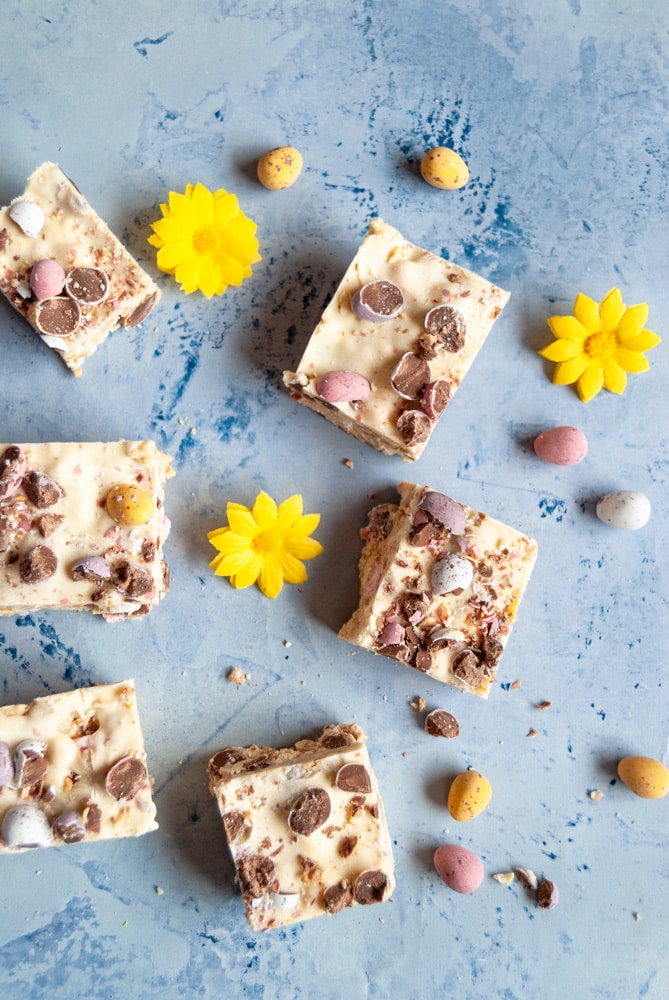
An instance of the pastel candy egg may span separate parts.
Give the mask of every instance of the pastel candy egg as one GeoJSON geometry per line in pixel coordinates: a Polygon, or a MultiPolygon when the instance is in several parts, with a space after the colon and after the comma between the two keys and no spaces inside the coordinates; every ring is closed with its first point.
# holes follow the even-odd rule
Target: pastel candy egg
{"type": "Polygon", "coordinates": [[[265,153],[260,159],[257,166],[257,173],[260,183],[267,189],[276,191],[285,189],[293,185],[300,175],[303,164],[303,158],[299,151],[291,146],[281,146],[273,149],[265,153]]]}
{"type": "Polygon", "coordinates": [[[395,318],[400,312],[404,305],[404,296],[401,288],[391,281],[384,279],[379,279],[368,282],[355,292],[351,300],[352,310],[362,319],[379,322],[383,322],[395,318]]]}
{"type": "Polygon", "coordinates": [[[423,179],[430,185],[440,189],[450,190],[459,189],[467,183],[469,176],[468,167],[460,155],[450,148],[438,146],[429,150],[423,157],[420,168],[423,179]]]}
{"type": "Polygon", "coordinates": [[[545,431],[538,435],[534,442],[534,450],[538,457],[547,462],[561,466],[568,466],[580,463],[586,455],[588,446],[586,437],[582,431],[572,426],[560,426],[545,431]]]}
{"type": "Polygon", "coordinates": [[[29,200],[25,199],[21,199],[14,202],[9,209],[9,214],[12,219],[27,236],[32,237],[37,237],[43,228],[45,219],[44,213],[40,206],[29,200]]]}
{"type": "Polygon", "coordinates": [[[110,489],[106,503],[107,511],[115,522],[125,525],[141,525],[146,523],[151,519],[154,509],[154,503],[151,494],[138,486],[127,484],[118,484],[110,489]]]}
{"type": "Polygon", "coordinates": [[[52,259],[43,259],[36,262],[31,269],[30,276],[30,287],[36,299],[41,300],[60,295],[65,283],[65,272],[58,262],[52,259]]]}
{"type": "Polygon", "coordinates": [[[434,866],[439,876],[450,888],[459,893],[470,894],[476,891],[482,883],[484,876],[483,864],[476,854],[458,845],[442,845],[434,851],[433,860],[434,866]]]}
{"type": "Polygon", "coordinates": [[[492,789],[490,784],[484,776],[475,770],[468,770],[458,775],[451,784],[448,796],[448,809],[451,816],[456,820],[462,822],[468,821],[476,817],[486,809],[492,799],[492,789]]]}
{"type": "Polygon", "coordinates": [[[364,400],[371,391],[371,386],[367,378],[353,371],[341,370],[328,372],[316,379],[314,389],[318,396],[327,402],[351,402],[364,400]]]}
{"type": "Polygon", "coordinates": [[[44,813],[36,806],[26,803],[8,810],[2,821],[2,835],[6,845],[12,849],[22,849],[44,847],[49,846],[52,842],[52,831],[48,820],[44,813]]]}
{"type": "Polygon", "coordinates": [[[611,493],[606,495],[599,500],[596,507],[596,513],[598,518],[605,523],[616,528],[626,530],[637,530],[641,528],[648,522],[651,512],[650,502],[644,494],[637,491],[626,490],[611,493]]]}
{"type": "Polygon", "coordinates": [[[468,589],[473,579],[473,567],[471,562],[462,555],[455,553],[448,553],[444,558],[435,563],[431,577],[432,588],[435,594],[444,595],[455,591],[468,589]]]}
{"type": "Polygon", "coordinates": [[[622,781],[637,795],[643,798],[656,799],[665,797],[669,792],[669,769],[661,762],[652,758],[641,756],[630,756],[622,759],[618,765],[618,774],[622,781]]]}

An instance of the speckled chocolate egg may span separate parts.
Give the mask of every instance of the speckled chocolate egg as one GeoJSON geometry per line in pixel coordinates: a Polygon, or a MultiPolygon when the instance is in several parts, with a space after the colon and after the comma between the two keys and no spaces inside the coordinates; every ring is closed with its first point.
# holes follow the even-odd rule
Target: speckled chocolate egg
{"type": "Polygon", "coordinates": [[[644,494],[637,491],[624,490],[607,494],[598,501],[596,508],[596,513],[598,518],[605,523],[613,527],[624,530],[637,530],[641,528],[648,522],[651,512],[650,502],[644,494]]]}
{"type": "Polygon", "coordinates": [[[344,370],[326,372],[315,380],[314,389],[318,396],[327,402],[333,403],[340,402],[359,402],[367,398],[371,391],[371,385],[366,377],[356,372],[344,370]]]}
{"type": "Polygon", "coordinates": [[[293,185],[299,177],[303,164],[303,158],[299,151],[291,146],[281,146],[268,151],[260,159],[257,166],[257,173],[260,183],[266,188],[274,191],[283,190],[293,185]]]}
{"type": "Polygon", "coordinates": [[[586,455],[588,446],[585,434],[578,428],[571,426],[558,426],[545,431],[538,435],[534,442],[534,450],[538,457],[549,463],[561,466],[568,466],[580,463],[586,455]]]}
{"type": "Polygon", "coordinates": [[[457,591],[467,590],[473,579],[473,566],[469,559],[457,553],[448,553],[434,565],[431,576],[431,585],[435,594],[444,595],[457,591]]]}
{"type": "Polygon", "coordinates": [[[669,792],[669,769],[661,762],[653,758],[642,756],[627,756],[620,761],[617,768],[619,777],[635,794],[643,798],[656,799],[665,797],[669,792]]]}
{"type": "Polygon", "coordinates": [[[111,488],[107,496],[106,505],[109,514],[118,524],[127,525],[139,525],[146,524],[152,517],[154,510],[154,503],[151,494],[136,485],[126,484],[118,484],[111,488]]]}
{"type": "Polygon", "coordinates": [[[462,822],[468,821],[480,815],[488,806],[492,797],[492,788],[487,779],[477,771],[472,769],[459,774],[451,784],[448,796],[448,809],[451,816],[456,820],[462,822]]]}
{"type": "Polygon", "coordinates": [[[442,845],[434,851],[433,862],[438,875],[450,888],[459,893],[470,894],[476,891],[483,882],[484,874],[484,867],[479,857],[471,851],[457,845],[442,845]]]}
{"type": "Polygon", "coordinates": [[[49,846],[52,842],[52,834],[49,822],[45,814],[36,806],[29,803],[23,803],[8,810],[2,820],[2,835],[7,847],[14,850],[44,847],[49,846]]]}
{"type": "Polygon", "coordinates": [[[424,180],[433,187],[446,190],[453,190],[461,188],[467,183],[469,176],[468,167],[460,155],[450,148],[438,146],[429,150],[424,156],[421,162],[421,174],[424,180]]]}

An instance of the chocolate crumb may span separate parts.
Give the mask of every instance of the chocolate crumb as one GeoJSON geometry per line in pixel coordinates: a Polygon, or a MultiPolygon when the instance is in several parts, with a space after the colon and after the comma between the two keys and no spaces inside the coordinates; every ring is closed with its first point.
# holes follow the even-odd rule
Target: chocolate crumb
{"type": "Polygon", "coordinates": [[[64,516],[59,514],[49,513],[36,518],[35,524],[39,533],[43,538],[47,538],[54,533],[64,520],[64,516]]]}

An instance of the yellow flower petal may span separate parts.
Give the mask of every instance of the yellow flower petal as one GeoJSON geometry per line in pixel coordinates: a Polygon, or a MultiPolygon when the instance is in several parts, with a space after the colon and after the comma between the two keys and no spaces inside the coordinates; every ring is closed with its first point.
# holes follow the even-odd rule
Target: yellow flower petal
{"type": "Polygon", "coordinates": [[[302,561],[289,553],[283,552],[280,558],[280,568],[283,576],[286,582],[295,585],[303,584],[307,578],[307,573],[302,561]]]}
{"type": "Polygon", "coordinates": [[[617,348],[614,353],[615,360],[624,371],[632,373],[641,373],[647,371],[650,367],[648,360],[642,353],[621,348],[617,348]]]}
{"type": "Polygon", "coordinates": [[[243,563],[231,579],[231,582],[236,589],[243,589],[257,582],[262,570],[262,564],[260,560],[252,556],[250,556],[245,563],[243,563]]]}
{"type": "Polygon", "coordinates": [[[560,339],[573,339],[584,340],[588,335],[589,331],[579,320],[572,316],[555,316],[549,318],[547,322],[554,336],[560,339]]]}
{"type": "Polygon", "coordinates": [[[258,584],[262,592],[268,597],[274,599],[281,591],[283,584],[283,576],[279,560],[275,557],[264,560],[258,579],[258,584]]]}
{"type": "Polygon", "coordinates": [[[618,394],[622,394],[626,388],[627,380],[627,376],[624,370],[616,363],[614,359],[610,358],[605,362],[603,370],[604,378],[603,382],[604,388],[613,393],[618,394]]]}
{"type": "Polygon", "coordinates": [[[320,554],[323,550],[323,546],[315,540],[310,538],[298,538],[290,540],[287,546],[289,553],[301,560],[309,560],[320,554]]]}
{"type": "Polygon", "coordinates": [[[648,305],[644,303],[628,307],[625,311],[618,324],[617,331],[618,339],[624,339],[630,336],[638,335],[644,327],[648,318],[648,305]]]}
{"type": "Polygon", "coordinates": [[[559,364],[556,367],[553,376],[553,384],[560,385],[572,384],[577,381],[589,363],[586,355],[580,354],[577,357],[559,364]]]}
{"type": "Polygon", "coordinates": [[[603,387],[604,381],[604,376],[602,364],[597,362],[592,362],[586,368],[577,381],[577,391],[582,401],[586,403],[596,396],[603,387]]]}
{"type": "Polygon", "coordinates": [[[277,521],[277,507],[275,502],[266,492],[262,491],[257,498],[252,510],[253,516],[258,526],[262,530],[266,530],[275,526],[277,521]]]}
{"type": "Polygon", "coordinates": [[[590,332],[596,331],[599,327],[600,316],[599,315],[599,304],[594,300],[582,293],[578,293],[574,305],[574,317],[590,332]]]}
{"type": "Polygon", "coordinates": [[[279,505],[277,513],[277,523],[284,528],[292,528],[301,517],[303,508],[303,497],[299,494],[295,494],[284,501],[279,505]]]}
{"type": "Polygon", "coordinates": [[[662,341],[661,337],[649,330],[643,329],[635,334],[629,334],[621,337],[620,327],[617,332],[618,343],[623,347],[635,351],[647,351],[659,345],[662,341]]]}
{"type": "Polygon", "coordinates": [[[625,311],[625,307],[623,302],[621,293],[618,288],[613,288],[605,295],[600,304],[600,323],[602,329],[610,331],[615,330],[622,318],[625,311]]]}
{"type": "Polygon", "coordinates": [[[237,534],[249,539],[253,538],[258,531],[258,525],[254,517],[252,512],[242,508],[231,508],[229,504],[227,512],[228,519],[231,530],[237,534]]]}
{"type": "Polygon", "coordinates": [[[541,349],[538,353],[547,360],[557,362],[561,362],[569,360],[582,352],[582,344],[574,339],[564,339],[560,340],[556,340],[545,348],[541,349]]]}

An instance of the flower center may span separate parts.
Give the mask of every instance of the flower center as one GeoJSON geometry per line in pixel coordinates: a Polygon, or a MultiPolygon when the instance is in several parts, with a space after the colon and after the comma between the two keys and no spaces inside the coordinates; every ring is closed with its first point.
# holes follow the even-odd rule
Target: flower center
{"type": "Polygon", "coordinates": [[[258,556],[265,557],[275,554],[280,548],[280,544],[275,532],[271,530],[265,530],[257,534],[253,540],[252,546],[255,552],[258,556]]]}
{"type": "Polygon", "coordinates": [[[588,337],[585,341],[583,349],[585,354],[593,360],[598,360],[607,357],[611,352],[615,344],[615,334],[611,331],[597,331],[588,337]]]}
{"type": "Polygon", "coordinates": [[[205,256],[210,255],[216,251],[218,247],[218,237],[215,229],[206,227],[195,232],[192,238],[192,245],[195,253],[201,256],[205,256]]]}

